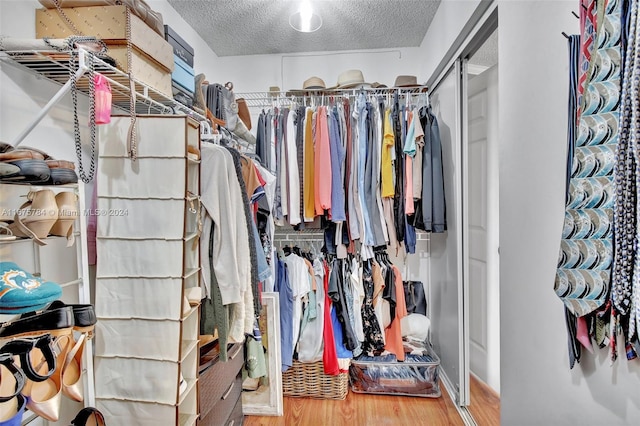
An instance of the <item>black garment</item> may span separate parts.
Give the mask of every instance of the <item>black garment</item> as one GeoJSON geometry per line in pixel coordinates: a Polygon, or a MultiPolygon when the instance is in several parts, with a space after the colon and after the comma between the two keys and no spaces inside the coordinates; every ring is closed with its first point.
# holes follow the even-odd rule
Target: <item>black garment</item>
{"type": "Polygon", "coordinates": [[[392,122],[394,129],[394,146],[396,154],[395,167],[395,175],[394,214],[394,224],[396,232],[396,238],[399,243],[404,242],[405,230],[405,211],[404,204],[405,200],[404,193],[404,157],[403,146],[401,138],[401,116],[398,96],[395,92],[392,113],[392,122]]]}
{"type": "Polygon", "coordinates": [[[420,122],[423,127],[424,133],[423,164],[423,178],[421,208],[422,221],[421,223],[414,218],[414,226],[419,229],[429,232],[440,233],[447,230],[446,216],[446,201],[444,183],[444,177],[442,155],[442,148],[437,118],[432,114],[431,108],[422,107],[419,112],[420,122]]]}
{"type": "Polygon", "coordinates": [[[261,164],[266,168],[268,168],[270,155],[270,144],[266,132],[266,114],[263,110],[259,116],[257,125],[256,134],[256,141],[255,152],[257,156],[261,159],[261,164]]]}
{"type": "Polygon", "coordinates": [[[371,262],[368,260],[363,263],[363,273],[362,277],[365,296],[361,310],[365,340],[362,344],[363,353],[369,356],[380,355],[384,350],[384,342],[380,326],[373,305],[373,300],[374,288],[372,276],[371,262]]]}
{"type": "Polygon", "coordinates": [[[343,333],[343,343],[346,348],[351,351],[358,347],[359,343],[350,321],[349,316],[349,305],[346,301],[345,290],[345,278],[344,274],[343,261],[338,259],[333,259],[329,279],[328,293],[336,312],[337,317],[341,325],[343,333]]]}
{"type": "Polygon", "coordinates": [[[396,301],[396,292],[395,273],[393,269],[389,263],[385,261],[384,263],[386,271],[384,275],[385,285],[383,291],[382,298],[389,303],[391,324],[395,320],[396,301]]]}

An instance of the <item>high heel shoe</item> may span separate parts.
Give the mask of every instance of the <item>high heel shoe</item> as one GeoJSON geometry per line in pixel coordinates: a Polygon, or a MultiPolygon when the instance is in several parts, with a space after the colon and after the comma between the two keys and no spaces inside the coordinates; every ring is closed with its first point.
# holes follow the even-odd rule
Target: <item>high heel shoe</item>
{"type": "Polygon", "coordinates": [[[46,189],[47,190],[30,191],[27,196],[28,201],[23,204],[15,215],[14,222],[8,226],[15,236],[32,238],[38,245],[47,245],[43,240],[48,236],[51,229],[54,225],[58,218],[58,208],[53,191],[46,189]]]}
{"type": "Polygon", "coordinates": [[[26,404],[26,399],[23,395],[19,394],[14,398],[16,399],[11,401],[11,408],[7,408],[10,406],[5,406],[4,403],[0,404],[0,426],[21,426],[22,422],[22,418],[25,410],[26,404]]]}
{"type": "Polygon", "coordinates": [[[79,402],[83,402],[82,369],[82,362],[84,350],[87,341],[93,337],[93,333],[97,320],[93,305],[89,304],[74,304],[68,305],[58,299],[49,305],[44,312],[55,311],[61,309],[72,309],[73,313],[73,331],[80,334],[77,340],[71,342],[72,346],[67,353],[62,370],[62,391],[64,395],[71,399],[79,402]]]}
{"type": "Polygon", "coordinates": [[[28,381],[24,389],[23,394],[28,397],[26,407],[37,415],[53,422],[58,421],[60,412],[62,389],[62,378],[63,368],[68,353],[73,344],[73,335],[72,328],[59,330],[52,333],[55,337],[54,344],[57,354],[56,361],[57,367],[53,375],[46,380],[39,382],[28,381]]]}
{"type": "Polygon", "coordinates": [[[75,193],[67,191],[59,192],[55,197],[55,199],[58,210],[58,218],[49,232],[52,236],[62,236],[67,237],[68,242],[67,247],[73,245],[73,226],[78,216],[78,209],[77,204],[78,198],[75,193]]]}
{"type": "MultiPolygon", "coordinates": [[[[35,382],[41,382],[47,379],[56,372],[56,360],[52,346],[52,339],[50,334],[46,334],[33,338],[20,338],[7,342],[0,350],[0,357],[4,356],[19,357],[20,365],[19,373],[28,379],[35,382]],[[37,351],[38,355],[42,355],[42,360],[35,368],[32,363],[32,352],[37,351]],[[46,364],[47,370],[41,368],[46,364]]],[[[11,371],[10,365],[9,370],[11,371]]]]}

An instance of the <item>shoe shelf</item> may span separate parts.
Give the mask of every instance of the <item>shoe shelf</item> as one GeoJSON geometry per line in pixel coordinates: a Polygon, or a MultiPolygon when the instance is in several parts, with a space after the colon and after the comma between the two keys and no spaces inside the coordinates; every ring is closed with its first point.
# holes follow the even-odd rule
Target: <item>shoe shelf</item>
{"type": "MultiPolygon", "coordinates": [[[[76,202],[78,213],[73,225],[73,244],[70,246],[66,237],[49,235],[41,240],[46,244],[42,246],[31,239],[24,237],[18,237],[14,240],[0,241],[0,260],[13,262],[33,275],[59,284],[62,289],[61,300],[67,304],[91,304],[91,296],[89,282],[88,249],[86,234],[87,220],[84,195],[85,191],[83,183],[56,185],[31,184],[0,181],[0,220],[4,222],[14,221],[15,213],[27,199],[27,194],[32,191],[51,190],[56,194],[62,192],[72,192],[77,195],[76,202]]],[[[83,363],[81,367],[84,401],[80,403],[62,397],[59,422],[51,423],[39,423],[40,417],[27,409],[22,419],[22,424],[68,424],[74,416],[70,413],[76,413],[84,406],[95,406],[95,396],[93,354],[94,339],[85,342],[83,363]]],[[[13,319],[15,315],[0,315],[0,323],[13,319]]]]}
{"type": "MultiPolygon", "coordinates": [[[[28,51],[6,51],[0,53],[0,60],[16,65],[28,71],[46,78],[61,85],[65,84],[69,81],[71,65],[69,53],[54,51],[28,51]]],[[[181,114],[188,115],[199,121],[207,120],[204,116],[181,104],[165,94],[160,92],[137,80],[134,75],[135,95],[136,99],[135,112],[139,114],[181,114]]],[[[128,74],[94,56],[94,63],[95,71],[105,76],[111,85],[112,93],[112,104],[124,111],[130,111],[129,101],[132,93],[130,87],[128,74]]],[[[89,91],[89,80],[83,76],[77,82],[78,89],[86,95],[89,91]]],[[[82,49],[78,49],[78,64],[88,64],[88,53],[82,49]]]]}
{"type": "Polygon", "coordinates": [[[200,165],[189,158],[189,151],[200,150],[199,123],[190,117],[174,115],[140,115],[138,119],[139,140],[154,142],[140,144],[136,164],[126,154],[126,136],[130,121],[128,116],[114,116],[110,124],[100,127],[97,186],[97,209],[128,207],[128,216],[99,218],[97,228],[96,312],[99,320],[96,332],[96,391],[97,407],[106,415],[106,423],[146,425],[164,425],[193,424],[198,417],[199,300],[192,306],[186,296],[191,287],[200,287],[200,248],[198,243],[200,178],[200,165]]]}

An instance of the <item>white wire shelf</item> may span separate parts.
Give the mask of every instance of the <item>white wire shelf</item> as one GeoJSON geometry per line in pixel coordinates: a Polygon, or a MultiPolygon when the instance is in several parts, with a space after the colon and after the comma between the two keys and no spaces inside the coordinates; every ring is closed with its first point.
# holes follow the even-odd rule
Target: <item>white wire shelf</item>
{"type": "MultiPolygon", "coordinates": [[[[0,60],[4,63],[12,64],[44,77],[61,85],[65,85],[70,79],[70,57],[69,53],[54,51],[8,51],[0,52],[0,60]]],[[[136,114],[182,114],[191,116],[199,121],[207,120],[204,116],[176,101],[171,97],[156,90],[141,82],[136,80],[134,76],[136,102],[135,107],[136,114]]],[[[129,112],[129,101],[131,94],[128,75],[122,71],[110,65],[98,58],[94,57],[95,71],[105,76],[111,85],[112,95],[112,105],[126,112],[129,112]]],[[[88,96],[89,90],[89,83],[86,73],[77,80],[77,89],[88,96]]],[[[80,48],[78,64],[88,64],[88,53],[80,48]]]]}
{"type": "Polygon", "coordinates": [[[410,87],[375,88],[367,87],[344,89],[305,90],[301,89],[282,92],[234,92],[236,99],[240,98],[244,98],[248,107],[262,108],[274,106],[284,106],[289,105],[292,101],[304,105],[308,104],[313,100],[317,102],[320,99],[334,97],[353,97],[362,92],[368,95],[392,95],[396,93],[400,95],[418,95],[423,94],[426,96],[428,92],[427,86],[410,87]]]}

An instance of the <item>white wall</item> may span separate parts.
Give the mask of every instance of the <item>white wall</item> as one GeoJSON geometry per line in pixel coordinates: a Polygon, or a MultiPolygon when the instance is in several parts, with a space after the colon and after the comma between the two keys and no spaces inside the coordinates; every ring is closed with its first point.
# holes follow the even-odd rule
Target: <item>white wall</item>
{"type": "Polygon", "coordinates": [[[417,75],[419,70],[418,48],[398,48],[396,49],[387,49],[335,52],[312,52],[296,54],[278,54],[220,57],[216,74],[219,83],[233,80],[236,92],[267,92],[270,86],[278,86],[284,91],[292,89],[301,89],[304,81],[313,75],[322,78],[328,87],[336,85],[339,74],[350,69],[360,69],[363,73],[365,81],[369,83],[378,82],[392,86],[397,75],[405,74],[417,75]]]}
{"type": "Polygon", "coordinates": [[[481,0],[442,0],[434,18],[420,46],[420,70],[419,75],[420,79],[425,80],[431,77],[436,68],[443,59],[448,50],[456,39],[465,25],[476,9],[480,4],[481,0]]]}
{"type": "Polygon", "coordinates": [[[568,44],[561,32],[578,33],[578,20],[570,14],[580,6],[577,1],[501,1],[499,5],[500,204],[501,302],[501,425],[636,425],[640,416],[640,361],[626,362],[624,348],[619,347],[619,360],[610,367],[606,350],[598,350],[595,356],[584,354],[582,362],[572,370],[568,368],[567,339],[562,302],[555,295],[553,287],[563,219],[568,85],[568,44]]]}

